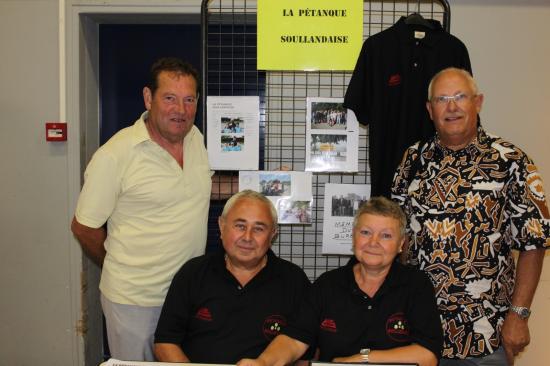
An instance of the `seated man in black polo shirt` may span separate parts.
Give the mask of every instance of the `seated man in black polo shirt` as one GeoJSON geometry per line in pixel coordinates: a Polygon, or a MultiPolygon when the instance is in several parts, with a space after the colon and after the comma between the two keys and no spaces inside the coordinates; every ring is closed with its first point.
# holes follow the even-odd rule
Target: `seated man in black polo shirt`
{"type": "Polygon", "coordinates": [[[277,232],[277,213],[271,202],[261,194],[250,190],[246,190],[236,194],[228,200],[219,219],[219,224],[224,252],[204,255],[191,260],[180,269],[173,279],[162,310],[155,335],[155,355],[159,361],[234,364],[242,358],[256,358],[286,324],[288,316],[297,306],[310,284],[302,269],[295,265],[279,258],[270,249],[272,241],[277,232]]]}

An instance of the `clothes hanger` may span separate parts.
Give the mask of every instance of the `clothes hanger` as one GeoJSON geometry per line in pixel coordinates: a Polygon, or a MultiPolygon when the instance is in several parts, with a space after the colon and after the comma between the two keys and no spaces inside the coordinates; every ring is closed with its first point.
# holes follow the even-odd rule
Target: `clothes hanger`
{"type": "Polygon", "coordinates": [[[435,29],[434,25],[430,21],[425,19],[422,15],[417,12],[415,12],[408,15],[405,19],[405,23],[409,25],[418,25],[423,26],[430,29],[435,29]]]}

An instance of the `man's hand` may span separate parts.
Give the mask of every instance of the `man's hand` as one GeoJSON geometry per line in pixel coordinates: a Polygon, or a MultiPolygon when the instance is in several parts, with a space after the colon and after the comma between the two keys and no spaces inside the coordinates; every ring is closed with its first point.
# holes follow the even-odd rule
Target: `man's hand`
{"type": "Polygon", "coordinates": [[[236,365],[237,366],[266,366],[264,362],[259,359],[243,359],[239,361],[238,361],[236,365]]]}
{"type": "Polygon", "coordinates": [[[501,330],[502,345],[503,345],[509,366],[514,366],[514,359],[530,342],[530,336],[527,319],[521,319],[516,313],[509,312],[506,317],[501,330]]]}

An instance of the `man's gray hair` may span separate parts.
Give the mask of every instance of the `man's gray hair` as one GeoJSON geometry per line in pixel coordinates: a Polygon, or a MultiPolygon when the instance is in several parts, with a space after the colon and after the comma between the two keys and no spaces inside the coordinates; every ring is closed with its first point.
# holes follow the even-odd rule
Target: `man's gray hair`
{"type": "Polygon", "coordinates": [[[246,198],[250,199],[254,199],[262,202],[268,206],[270,211],[270,214],[272,218],[272,223],[275,230],[278,223],[278,217],[277,212],[272,202],[266,197],[262,194],[258,192],[251,190],[247,189],[239,192],[230,197],[226,203],[222,212],[221,217],[224,221],[229,211],[233,208],[232,207],[241,199],[245,199],[246,198]]]}
{"type": "Polygon", "coordinates": [[[471,90],[473,91],[474,95],[478,95],[479,92],[477,84],[471,73],[466,70],[454,67],[450,67],[442,70],[435,74],[430,81],[428,88],[428,101],[431,101],[433,97],[432,90],[433,92],[433,85],[438,78],[447,73],[457,73],[465,78],[471,90]]]}
{"type": "Polygon", "coordinates": [[[354,218],[353,226],[354,230],[358,224],[360,216],[367,214],[378,216],[389,217],[395,219],[399,222],[399,229],[401,237],[405,235],[407,222],[406,216],[400,207],[397,203],[379,195],[378,197],[373,197],[360,206],[354,218]]]}

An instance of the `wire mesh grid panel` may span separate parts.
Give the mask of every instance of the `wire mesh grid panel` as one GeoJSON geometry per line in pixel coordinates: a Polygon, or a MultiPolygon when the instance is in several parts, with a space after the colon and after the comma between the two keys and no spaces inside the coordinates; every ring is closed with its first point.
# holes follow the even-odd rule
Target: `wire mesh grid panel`
{"type": "MultiPolygon", "coordinates": [[[[275,170],[285,167],[294,171],[304,171],[306,159],[306,98],[311,97],[343,98],[352,72],[328,71],[262,71],[256,69],[256,21],[257,1],[239,0],[212,0],[203,2],[203,32],[205,47],[203,65],[203,75],[207,95],[233,96],[260,95],[260,170],[275,170]]],[[[312,281],[324,272],[345,264],[349,256],[322,255],[322,239],[325,183],[366,184],[371,183],[368,158],[368,128],[361,127],[359,137],[359,171],[355,173],[313,173],[312,184],[313,200],[312,223],[307,225],[280,225],[279,234],[273,246],[276,254],[301,266],[312,281]]],[[[399,2],[379,1],[364,1],[363,34],[364,39],[393,25],[402,16],[417,13],[429,18],[439,20],[448,28],[448,10],[440,2],[412,1],[399,2]]]]}

